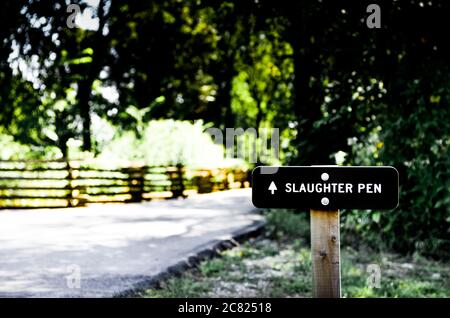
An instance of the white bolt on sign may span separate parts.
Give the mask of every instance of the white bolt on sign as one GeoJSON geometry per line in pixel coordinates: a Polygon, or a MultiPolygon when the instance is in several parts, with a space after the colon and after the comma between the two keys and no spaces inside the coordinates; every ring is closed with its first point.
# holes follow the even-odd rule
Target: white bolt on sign
{"type": "Polygon", "coordinates": [[[66,284],[69,289],[80,289],[81,287],[81,270],[80,266],[75,264],[70,264],[72,265],[67,266],[67,273],[69,273],[66,277],[66,284]]]}
{"type": "Polygon", "coordinates": [[[382,286],[380,285],[381,279],[381,269],[379,265],[377,264],[369,264],[367,267],[367,273],[369,273],[369,276],[366,281],[367,281],[367,285],[371,288],[379,288],[382,286]]]}

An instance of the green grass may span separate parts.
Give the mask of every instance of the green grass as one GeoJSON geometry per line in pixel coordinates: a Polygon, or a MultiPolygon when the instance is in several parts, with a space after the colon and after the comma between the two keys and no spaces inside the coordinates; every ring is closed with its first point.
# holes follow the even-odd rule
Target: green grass
{"type": "Polygon", "coordinates": [[[342,281],[344,296],[351,297],[450,297],[450,267],[448,263],[442,263],[424,259],[414,259],[414,257],[406,257],[390,253],[369,253],[366,251],[355,251],[348,247],[343,254],[342,259],[342,281]],[[370,288],[367,282],[370,275],[367,271],[368,264],[376,264],[380,266],[381,272],[380,284],[379,288],[370,288]]]}
{"type": "MultiPolygon", "coordinates": [[[[279,215],[274,212],[268,212],[267,219],[269,224],[266,237],[249,241],[239,246],[221,253],[219,257],[203,261],[196,267],[185,272],[179,277],[171,278],[161,283],[160,287],[147,290],[141,296],[146,297],[311,297],[311,261],[308,241],[309,231],[308,222],[304,215],[286,211],[279,215]]],[[[450,267],[448,263],[441,263],[418,257],[407,257],[392,253],[383,253],[366,250],[355,250],[344,245],[341,249],[341,264],[342,296],[347,297],[450,297],[450,267]],[[369,264],[376,264],[381,270],[379,288],[368,286],[372,275],[367,271],[369,264]]]]}
{"type": "Polygon", "coordinates": [[[144,294],[145,297],[156,298],[189,298],[198,297],[203,294],[207,292],[212,288],[212,284],[211,284],[206,281],[197,280],[196,276],[192,273],[188,272],[179,277],[175,277],[171,278],[164,282],[162,282],[160,288],[156,289],[151,289],[147,290],[144,294]]]}

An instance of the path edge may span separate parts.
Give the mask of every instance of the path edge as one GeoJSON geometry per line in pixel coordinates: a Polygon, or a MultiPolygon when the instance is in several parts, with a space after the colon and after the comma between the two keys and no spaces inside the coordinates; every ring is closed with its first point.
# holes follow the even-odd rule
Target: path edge
{"type": "Polygon", "coordinates": [[[202,261],[214,257],[219,256],[220,252],[236,247],[241,243],[252,238],[255,238],[259,236],[263,233],[267,223],[266,220],[261,220],[253,222],[253,223],[233,232],[228,238],[212,240],[198,247],[190,254],[182,260],[171,266],[170,266],[158,274],[147,277],[143,277],[141,281],[133,284],[133,287],[130,288],[112,295],[113,298],[131,298],[140,297],[145,290],[156,287],[160,282],[169,278],[179,275],[198,264],[202,261]]]}

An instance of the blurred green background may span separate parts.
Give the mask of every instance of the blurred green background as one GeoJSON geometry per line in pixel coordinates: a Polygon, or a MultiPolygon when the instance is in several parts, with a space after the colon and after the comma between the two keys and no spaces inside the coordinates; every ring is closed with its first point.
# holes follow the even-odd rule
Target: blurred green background
{"type": "Polygon", "coordinates": [[[139,162],[150,165],[182,164],[195,167],[252,166],[246,161],[225,159],[223,146],[216,145],[204,131],[209,127],[280,128],[280,158],[264,158],[261,164],[285,164],[393,165],[400,171],[400,206],[394,211],[342,211],[343,229],[348,237],[362,238],[373,246],[392,248],[406,254],[416,253],[439,259],[449,259],[450,255],[450,66],[446,15],[450,14],[447,1],[380,1],[382,28],[370,30],[365,24],[367,2],[361,1],[203,1],[73,0],[80,10],[67,10],[69,1],[4,0],[0,20],[0,159],[54,159],[66,157],[72,159],[97,158],[107,165],[120,165],[127,162],[139,162]]]}

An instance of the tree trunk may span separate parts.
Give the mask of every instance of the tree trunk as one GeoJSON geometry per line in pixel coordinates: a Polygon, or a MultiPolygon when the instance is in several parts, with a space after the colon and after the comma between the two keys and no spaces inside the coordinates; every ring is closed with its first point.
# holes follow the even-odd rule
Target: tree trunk
{"type": "Polygon", "coordinates": [[[78,100],[80,115],[83,120],[83,128],[82,132],[83,146],[83,151],[91,151],[92,147],[91,136],[91,118],[89,101],[91,96],[91,89],[93,80],[90,76],[83,81],[79,83],[78,92],[78,100]]]}
{"type": "MultiPolygon", "coordinates": [[[[92,151],[91,130],[91,109],[89,103],[91,99],[91,92],[93,83],[101,69],[102,57],[105,53],[106,49],[106,40],[102,33],[104,27],[106,22],[106,15],[104,11],[105,0],[100,0],[98,7],[99,27],[93,38],[92,44],[93,52],[92,61],[88,67],[87,75],[83,80],[78,83],[78,90],[77,97],[80,113],[83,123],[82,140],[83,138],[83,151],[92,151]]],[[[110,6],[112,6],[111,2],[110,6]]]]}

